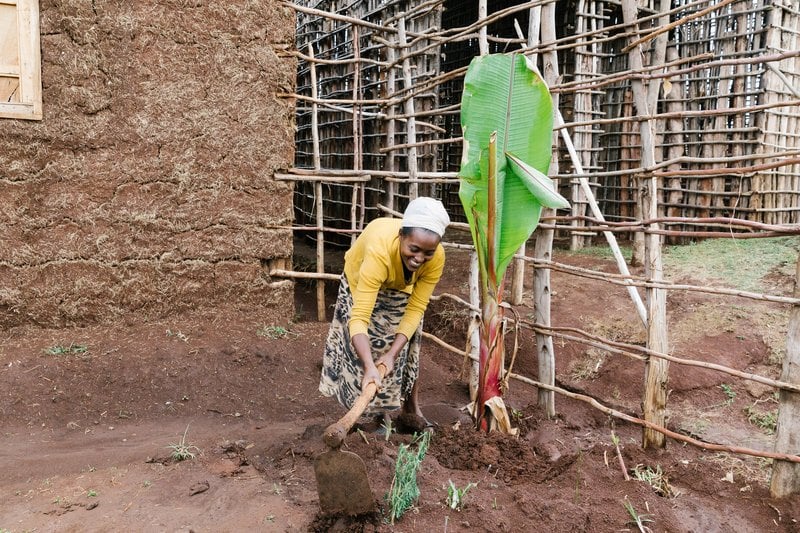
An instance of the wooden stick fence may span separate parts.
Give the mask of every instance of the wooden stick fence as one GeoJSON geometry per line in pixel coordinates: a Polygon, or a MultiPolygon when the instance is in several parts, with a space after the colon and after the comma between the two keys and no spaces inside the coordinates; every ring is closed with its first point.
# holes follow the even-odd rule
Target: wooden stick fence
{"type": "MultiPolygon", "coordinates": [[[[539,65],[558,105],[556,148],[550,174],[574,206],[568,217],[545,212],[532,259],[523,248],[515,259],[516,277],[510,300],[519,302],[525,267],[533,267],[536,322],[526,325],[536,331],[539,356],[539,402],[549,415],[555,414],[553,336],[575,342],[603,343],[610,352],[643,358],[654,370],[645,400],[644,421],[644,443],[659,446],[667,432],[660,419],[666,400],[658,396],[668,363],[696,364],[667,354],[664,298],[667,290],[697,291],[798,306],[798,298],[672,283],[661,278],[661,240],[679,243],[698,238],[755,238],[800,234],[800,51],[797,10],[788,5],[737,0],[672,0],[671,5],[599,0],[576,0],[566,14],[575,31],[558,38],[554,25],[557,0],[533,0],[490,13],[484,0],[472,12],[454,13],[437,0],[414,4],[392,0],[382,3],[380,14],[367,1],[314,3],[299,0],[303,5],[290,5],[298,12],[298,48],[308,53],[292,52],[300,62],[297,90],[283,95],[303,105],[298,106],[296,166],[276,176],[295,184],[297,222],[290,227],[317,240],[317,272],[301,273],[275,269],[269,275],[318,280],[318,302],[324,300],[324,283],[340,277],[323,271],[325,238],[344,246],[372,216],[398,215],[407,200],[421,194],[439,196],[449,208],[454,228],[465,229],[455,191],[462,140],[458,119],[460,93],[467,62],[477,54],[521,49],[539,65]],[[549,273],[553,270],[625,286],[648,333],[648,349],[615,346],[549,325],[549,273]],[[550,255],[555,238],[578,249],[601,235],[615,251],[619,274],[608,275],[553,262],[550,255]],[[633,239],[634,263],[646,264],[646,276],[632,276],[615,242],[618,235],[633,239]],[[637,289],[647,291],[646,306],[637,289]]],[[[781,380],[782,394],[796,394],[797,375],[781,380]]],[[[779,454],[775,458],[793,463],[794,458],[779,454]]]]}
{"type": "MultiPolygon", "coordinates": [[[[712,443],[701,441],[631,415],[604,405],[595,398],[590,396],[569,391],[561,387],[551,385],[511,372],[508,377],[526,384],[584,402],[606,414],[649,429],[680,442],[687,443],[702,449],[740,454],[779,460],[791,463],[800,463],[800,455],[784,453],[777,453],[749,448],[712,443]]],[[[465,352],[427,332],[423,332],[423,337],[452,352],[463,356],[465,352]]],[[[477,358],[470,357],[473,361],[477,358]]]]}

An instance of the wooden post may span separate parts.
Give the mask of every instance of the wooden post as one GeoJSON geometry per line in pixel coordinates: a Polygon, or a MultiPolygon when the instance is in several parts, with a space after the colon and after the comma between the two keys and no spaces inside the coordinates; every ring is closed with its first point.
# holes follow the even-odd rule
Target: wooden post
{"type": "MultiPolygon", "coordinates": [[[[775,451],[796,454],[800,451],[800,393],[781,390],[776,436],[775,451]]],[[[791,383],[800,384],[800,305],[794,305],[790,317],[787,340],[787,349],[783,362],[780,380],[791,383]]],[[[771,497],[782,498],[800,492],[800,464],[784,461],[776,460],[773,464],[770,486],[771,497]]],[[[797,262],[794,292],[794,297],[800,298],[800,255],[797,262]]]]}
{"type": "MultiPolygon", "coordinates": [[[[311,59],[310,64],[311,92],[313,97],[311,123],[312,121],[312,134],[313,162],[315,170],[320,170],[321,166],[318,124],[318,107],[316,102],[318,95],[316,64],[313,60],[314,56],[313,44],[308,44],[308,54],[311,59]]],[[[316,219],[316,225],[318,229],[316,233],[316,273],[325,273],[324,250],[324,230],[323,187],[321,181],[316,180],[314,184],[316,219]]],[[[325,283],[324,279],[318,279],[316,286],[317,308],[317,321],[326,321],[325,283]]]]}
{"type": "MultiPolygon", "coordinates": [[[[386,138],[387,146],[391,147],[396,144],[395,140],[396,122],[395,115],[396,113],[394,104],[388,106],[387,113],[387,121],[386,138]]],[[[393,66],[388,69],[387,76],[387,89],[386,99],[390,98],[394,93],[396,89],[396,70],[393,66]]],[[[395,212],[396,208],[395,204],[396,186],[395,181],[388,181],[386,202],[389,209],[395,212]]],[[[394,150],[390,150],[387,154],[386,159],[386,170],[391,171],[396,170],[396,155],[394,150]]],[[[390,65],[394,65],[396,58],[396,53],[393,46],[386,46],[387,60],[390,65]]]]}
{"type": "MultiPolygon", "coordinates": [[[[479,311],[471,311],[470,348],[469,354],[471,359],[469,379],[470,398],[473,402],[477,401],[477,395],[479,379],[480,337],[480,321],[481,319],[479,311]]],[[[469,287],[470,303],[475,309],[481,309],[479,269],[477,252],[473,251],[470,255],[469,287]]]]}
{"type": "MultiPolygon", "coordinates": [[[[534,268],[533,282],[535,322],[550,328],[551,314],[551,291],[550,268],[534,268]]],[[[548,385],[555,386],[555,357],[552,336],[536,334],[539,381],[548,385]]],[[[549,3],[541,8],[541,29],[541,34],[543,42],[552,42],[556,40],[555,14],[555,3],[549,3]]],[[[554,229],[541,229],[536,239],[533,256],[538,259],[551,260],[554,229]]],[[[543,54],[543,78],[548,85],[555,84],[560,76],[557,51],[551,50],[543,54]]],[[[554,391],[542,388],[538,388],[538,404],[550,419],[556,415],[554,391]]],[[[558,152],[558,134],[556,133],[553,140],[554,148],[549,170],[551,174],[557,174],[559,169],[558,152]]],[[[557,93],[552,95],[554,108],[558,114],[559,97],[557,93]]],[[[551,209],[544,209],[542,215],[547,216],[555,212],[551,209]]],[[[533,37],[529,35],[529,43],[533,43],[533,37]]]]}
{"type": "MultiPolygon", "coordinates": [[[[513,266],[511,274],[511,287],[509,301],[512,305],[520,305],[523,303],[524,289],[524,281],[526,262],[522,259],[516,257],[513,261],[513,266]]],[[[538,25],[540,10],[534,15],[534,9],[530,9],[530,14],[529,33],[534,33],[538,36],[540,30],[538,25]]],[[[526,243],[524,241],[517,251],[517,255],[526,256],[526,243]]],[[[482,16],[486,18],[486,0],[482,0],[481,4],[483,11],[482,16]]],[[[485,49],[488,55],[488,39],[486,43],[479,46],[481,50],[485,49]]],[[[515,19],[515,25],[519,37],[522,37],[520,29],[515,19]]],[[[530,36],[528,42],[528,48],[531,45],[530,36]]],[[[485,33],[482,38],[486,39],[485,33]]],[[[486,30],[484,25],[483,30],[486,30]]]]}
{"type": "MultiPolygon", "coordinates": [[[[360,105],[358,104],[360,95],[360,49],[358,27],[353,24],[353,51],[354,55],[353,70],[353,83],[352,98],[354,103],[353,108],[352,126],[353,132],[353,169],[356,171],[361,170],[362,164],[361,121],[360,105]]],[[[363,203],[365,184],[354,183],[351,198],[351,230],[360,229],[363,225],[364,208],[363,203]],[[361,217],[359,217],[359,205],[361,208],[361,217]]],[[[354,231],[351,235],[351,245],[354,244],[358,234],[354,231]]]]}
{"type": "MultiPolygon", "coordinates": [[[[586,215],[586,198],[582,187],[573,180],[570,188],[571,214],[576,218],[570,222],[572,229],[570,233],[570,250],[583,249],[586,243],[585,230],[579,231],[586,223],[577,218],[586,215]]],[[[590,56],[589,51],[593,38],[578,37],[575,43],[580,45],[575,50],[575,81],[582,81],[591,78],[592,73],[591,64],[588,60],[590,56]]],[[[573,141],[582,164],[585,168],[591,164],[591,157],[592,139],[591,126],[584,126],[575,127],[573,134],[573,141]]],[[[573,120],[577,122],[584,122],[593,118],[592,89],[581,89],[574,93],[573,107],[574,111],[573,120]]],[[[577,21],[576,35],[583,35],[588,31],[586,26],[589,21],[589,9],[586,0],[577,0],[577,21]]]]}
{"type": "MultiPolygon", "coordinates": [[[[407,157],[407,167],[410,180],[416,180],[418,168],[416,140],[416,127],[414,103],[413,97],[408,97],[405,101],[405,113],[407,116],[406,127],[407,137],[406,141],[409,145],[407,157]]],[[[407,47],[406,26],[405,17],[401,17],[398,22],[398,36],[403,58],[402,67],[404,86],[409,91],[413,89],[413,84],[409,54],[407,47]]],[[[409,186],[409,199],[415,199],[418,195],[418,182],[412,181],[409,186]]]]}
{"type": "MultiPolygon", "coordinates": [[[[489,54],[488,40],[487,35],[487,27],[485,24],[480,26],[479,31],[479,54],[483,56],[489,54]]],[[[478,23],[486,19],[488,14],[487,0],[479,0],[478,13],[478,23]]]]}
{"type": "MultiPolygon", "coordinates": [[[[667,386],[669,362],[663,359],[648,356],[646,360],[643,408],[644,419],[662,427],[666,425],[667,386]]],[[[666,289],[648,287],[646,291],[647,297],[647,347],[651,350],[667,354],[666,289]]],[[[663,280],[663,270],[660,235],[650,232],[645,235],[645,264],[646,274],[649,280],[657,283],[663,280]]],[[[641,143],[642,163],[643,168],[652,168],[655,164],[655,148],[652,119],[639,122],[641,143]]],[[[644,180],[642,190],[642,212],[644,217],[651,220],[657,218],[658,190],[657,177],[652,176],[644,180]]],[[[635,105],[639,114],[650,115],[655,112],[648,100],[648,89],[640,79],[632,79],[631,83],[635,105]]],[[[622,7],[624,21],[634,30],[638,28],[638,8],[635,0],[623,0],[622,7]]],[[[665,435],[646,427],[643,431],[643,448],[662,448],[666,446],[665,435]]],[[[632,48],[629,54],[630,67],[634,70],[641,70],[643,66],[643,52],[639,45],[632,48]]],[[[658,224],[652,223],[647,227],[652,230],[658,230],[658,224]]],[[[661,83],[657,79],[649,83],[661,83]]]]}

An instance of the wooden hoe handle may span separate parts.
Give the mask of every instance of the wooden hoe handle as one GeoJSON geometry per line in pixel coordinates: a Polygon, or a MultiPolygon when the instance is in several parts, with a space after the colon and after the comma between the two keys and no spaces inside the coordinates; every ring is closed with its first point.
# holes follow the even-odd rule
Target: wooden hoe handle
{"type": "MultiPolygon", "coordinates": [[[[350,409],[345,415],[336,422],[328,426],[323,435],[324,442],[332,449],[338,449],[351,428],[372,400],[377,392],[377,387],[375,382],[370,382],[363,390],[350,409]]],[[[377,367],[381,380],[385,377],[387,370],[386,366],[381,363],[377,367]]]]}

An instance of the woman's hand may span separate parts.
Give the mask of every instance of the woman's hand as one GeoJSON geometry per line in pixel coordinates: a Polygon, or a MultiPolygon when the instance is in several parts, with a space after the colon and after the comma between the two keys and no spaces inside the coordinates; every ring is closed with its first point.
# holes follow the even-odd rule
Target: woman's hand
{"type": "Polygon", "coordinates": [[[382,364],[386,367],[385,375],[389,375],[393,371],[395,356],[390,352],[382,356],[375,362],[376,366],[382,364]]]}
{"type": "Polygon", "coordinates": [[[370,382],[375,382],[376,386],[376,389],[380,389],[382,380],[380,371],[379,369],[381,365],[385,368],[383,375],[384,377],[390,373],[393,367],[394,357],[387,353],[372,364],[367,366],[362,383],[362,392],[370,382]]]}
{"type": "Polygon", "coordinates": [[[376,389],[379,389],[381,384],[381,376],[374,362],[370,364],[366,365],[364,375],[362,381],[362,391],[364,391],[369,383],[374,382],[376,386],[376,389]]]}

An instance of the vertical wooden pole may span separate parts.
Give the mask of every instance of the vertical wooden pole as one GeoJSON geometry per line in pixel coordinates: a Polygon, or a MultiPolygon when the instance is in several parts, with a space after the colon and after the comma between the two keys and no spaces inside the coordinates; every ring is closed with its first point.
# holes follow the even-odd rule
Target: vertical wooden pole
{"type": "MultiPolygon", "coordinates": [[[[578,218],[586,214],[586,201],[585,194],[580,184],[573,180],[571,186],[571,214],[575,219],[570,222],[572,229],[570,233],[570,250],[576,250],[584,248],[586,241],[586,230],[579,230],[587,224],[578,218]]],[[[584,81],[591,78],[591,69],[588,60],[590,43],[593,39],[579,36],[576,44],[581,44],[575,50],[575,82],[584,81]]],[[[573,128],[573,140],[576,150],[585,169],[590,164],[592,141],[591,127],[581,126],[573,128]]],[[[574,118],[575,122],[584,122],[592,119],[592,89],[584,89],[575,91],[573,98],[574,118]]],[[[589,10],[586,0],[578,0],[577,7],[576,36],[586,34],[589,10]]]]}
{"type": "MultiPolygon", "coordinates": [[[[780,394],[780,400],[776,436],[775,451],[779,453],[797,453],[800,448],[800,394],[794,392],[782,390],[780,394]]],[[[787,340],[787,349],[783,362],[780,380],[791,384],[800,384],[800,305],[794,305],[790,317],[787,340]]],[[[776,460],[773,464],[770,486],[771,497],[782,498],[800,492],[800,464],[786,461],[776,460]]],[[[794,294],[794,298],[800,298],[800,255],[797,260],[794,294]]]]}
{"type": "MultiPolygon", "coordinates": [[[[523,303],[524,291],[524,282],[526,263],[524,259],[518,258],[513,259],[513,268],[511,272],[511,286],[510,295],[508,299],[512,305],[520,305],[523,303]]],[[[529,33],[535,33],[537,40],[540,29],[539,24],[541,8],[535,13],[533,12],[537,9],[533,8],[529,12],[530,21],[528,29],[529,33]]],[[[523,242],[517,251],[517,255],[526,256],[526,244],[528,243],[523,242]]],[[[514,24],[519,37],[523,38],[520,27],[515,19],[514,24]]],[[[531,47],[532,41],[529,34],[527,48],[531,47]]],[[[523,44],[523,49],[526,48],[523,44]]]]}
{"type": "MultiPolygon", "coordinates": [[[[551,281],[549,268],[534,268],[533,282],[535,322],[546,328],[551,325],[551,281]]],[[[551,335],[536,334],[539,381],[547,385],[555,385],[555,356],[553,343],[551,335]]],[[[541,40],[546,43],[551,43],[557,40],[555,2],[549,2],[541,8],[541,28],[536,30],[541,32],[541,40]]],[[[534,247],[534,257],[538,259],[551,260],[554,229],[539,230],[534,247]]],[[[543,77],[548,86],[556,83],[560,75],[557,52],[552,49],[543,54],[543,77]]],[[[538,404],[550,419],[556,415],[554,391],[538,388],[538,404]]],[[[553,155],[550,165],[549,174],[557,174],[559,170],[558,147],[558,134],[555,132],[553,140],[553,155]]],[[[557,93],[552,95],[554,108],[558,116],[559,97],[557,93]]],[[[555,210],[545,209],[542,214],[546,216],[553,214],[555,210]]],[[[532,43],[533,36],[529,34],[527,42],[532,43]]]]}
{"type": "MultiPolygon", "coordinates": [[[[353,110],[354,130],[354,144],[355,148],[354,159],[354,170],[359,171],[363,169],[363,119],[360,105],[356,103],[353,110]]],[[[353,30],[354,73],[353,96],[353,102],[359,102],[361,98],[361,81],[360,76],[361,72],[360,59],[360,44],[358,27],[354,25],[353,30]]],[[[364,182],[361,186],[356,185],[359,189],[359,199],[358,203],[359,209],[358,229],[363,229],[365,220],[366,210],[366,204],[365,194],[367,186],[364,182]]]]}
{"type": "MultiPolygon", "coordinates": [[[[483,56],[489,54],[488,40],[487,35],[487,25],[481,25],[479,31],[479,54],[483,56]]],[[[478,13],[478,21],[480,22],[486,20],[488,13],[487,0],[479,0],[478,13]]]]}
{"type": "MultiPolygon", "coordinates": [[[[477,401],[477,395],[479,379],[480,333],[480,323],[481,317],[480,312],[471,310],[470,349],[470,354],[471,360],[469,381],[470,397],[471,401],[477,401]]],[[[470,304],[477,309],[481,309],[480,296],[480,287],[478,257],[474,250],[470,255],[469,288],[470,304]]]]}
{"type": "MultiPolygon", "coordinates": [[[[353,32],[353,52],[354,56],[353,71],[353,87],[352,98],[354,102],[352,122],[354,155],[353,153],[353,169],[357,171],[362,169],[361,113],[358,102],[360,97],[360,50],[358,26],[354,25],[352,30],[353,32]]],[[[353,186],[351,202],[351,229],[355,230],[363,227],[364,207],[364,191],[365,185],[360,183],[354,183],[353,186]],[[359,206],[361,215],[359,218],[359,206]]],[[[351,244],[354,243],[358,233],[354,231],[351,235],[351,244]]]]}
{"type": "MultiPolygon", "coordinates": [[[[313,165],[316,170],[321,169],[320,151],[318,125],[318,108],[316,101],[318,94],[316,67],[314,60],[313,44],[308,44],[308,54],[311,59],[310,64],[311,91],[313,99],[311,120],[312,126],[313,165]]],[[[316,273],[325,273],[324,248],[324,230],[323,187],[321,181],[315,181],[314,186],[317,231],[316,236],[316,273]]],[[[319,279],[316,286],[317,308],[317,320],[326,321],[325,283],[324,279],[319,279]]]]}
{"type": "MultiPolygon", "coordinates": [[[[406,128],[407,134],[407,143],[410,144],[407,156],[408,160],[407,165],[410,179],[416,180],[418,168],[416,140],[416,126],[414,114],[415,112],[413,96],[405,99],[405,113],[407,116],[406,128]]],[[[401,49],[401,53],[404,58],[402,62],[402,69],[404,81],[404,88],[410,91],[413,89],[413,83],[409,55],[409,49],[407,48],[406,25],[405,17],[400,17],[398,24],[398,36],[401,49]]],[[[414,181],[409,186],[409,196],[411,200],[418,196],[418,184],[414,181]]]]}
{"type": "MultiPolygon", "coordinates": [[[[392,103],[387,110],[387,146],[395,146],[395,141],[396,122],[395,115],[395,107],[392,103]]],[[[394,65],[387,71],[387,81],[385,98],[388,100],[394,94],[396,87],[396,71],[394,65]]],[[[386,205],[392,211],[396,210],[395,206],[396,184],[394,181],[387,181],[387,194],[386,205]]],[[[392,150],[387,153],[386,160],[386,170],[391,171],[396,171],[396,158],[395,151],[392,150]]],[[[387,60],[390,65],[393,65],[396,59],[396,53],[393,46],[387,46],[387,60]]]]}
{"type": "MultiPolygon", "coordinates": [[[[645,386],[643,406],[644,419],[662,427],[666,425],[666,410],[668,371],[669,362],[663,359],[647,357],[645,367],[645,386]]],[[[666,311],[666,290],[658,288],[647,288],[647,347],[655,352],[668,353],[666,311]]],[[[652,231],[645,235],[645,269],[649,281],[658,282],[663,281],[663,271],[660,236],[652,231]]],[[[641,144],[642,164],[643,168],[652,168],[655,164],[655,148],[652,119],[639,122],[641,144]]],[[[657,218],[658,200],[658,183],[656,177],[652,176],[648,179],[643,178],[642,195],[642,211],[645,218],[652,220],[657,218]]],[[[648,100],[648,88],[639,79],[631,80],[634,101],[639,115],[654,115],[655,108],[651,110],[648,100]]],[[[623,0],[622,7],[624,21],[634,30],[638,29],[638,7],[635,0],[623,0]]],[[[667,442],[664,435],[646,427],[643,431],[643,448],[664,448],[667,442]]],[[[630,51],[629,56],[630,68],[637,71],[643,68],[643,52],[640,45],[630,51]]],[[[649,223],[648,228],[652,230],[658,230],[658,223],[649,223]]],[[[661,83],[657,79],[649,83],[661,83]]],[[[639,34],[633,30],[632,35],[639,34]]]]}
{"type": "MultiPolygon", "coordinates": [[[[683,130],[683,124],[681,118],[672,118],[667,120],[667,132],[664,140],[669,146],[667,153],[667,160],[673,160],[684,155],[683,130]]],[[[682,212],[681,204],[683,195],[681,191],[682,180],[677,176],[667,180],[670,191],[668,197],[666,215],[670,217],[680,217],[682,212]]],[[[683,84],[676,80],[672,80],[671,88],[664,96],[666,109],[668,113],[677,115],[683,108],[682,102],[683,84]]],[[[679,58],[677,48],[672,47],[667,50],[666,57],[667,62],[671,63],[679,58]]],[[[681,167],[680,163],[673,163],[666,170],[677,170],[681,167]]],[[[669,242],[680,242],[680,237],[671,237],[669,242]]],[[[673,66],[671,70],[677,68],[673,66]]]]}

